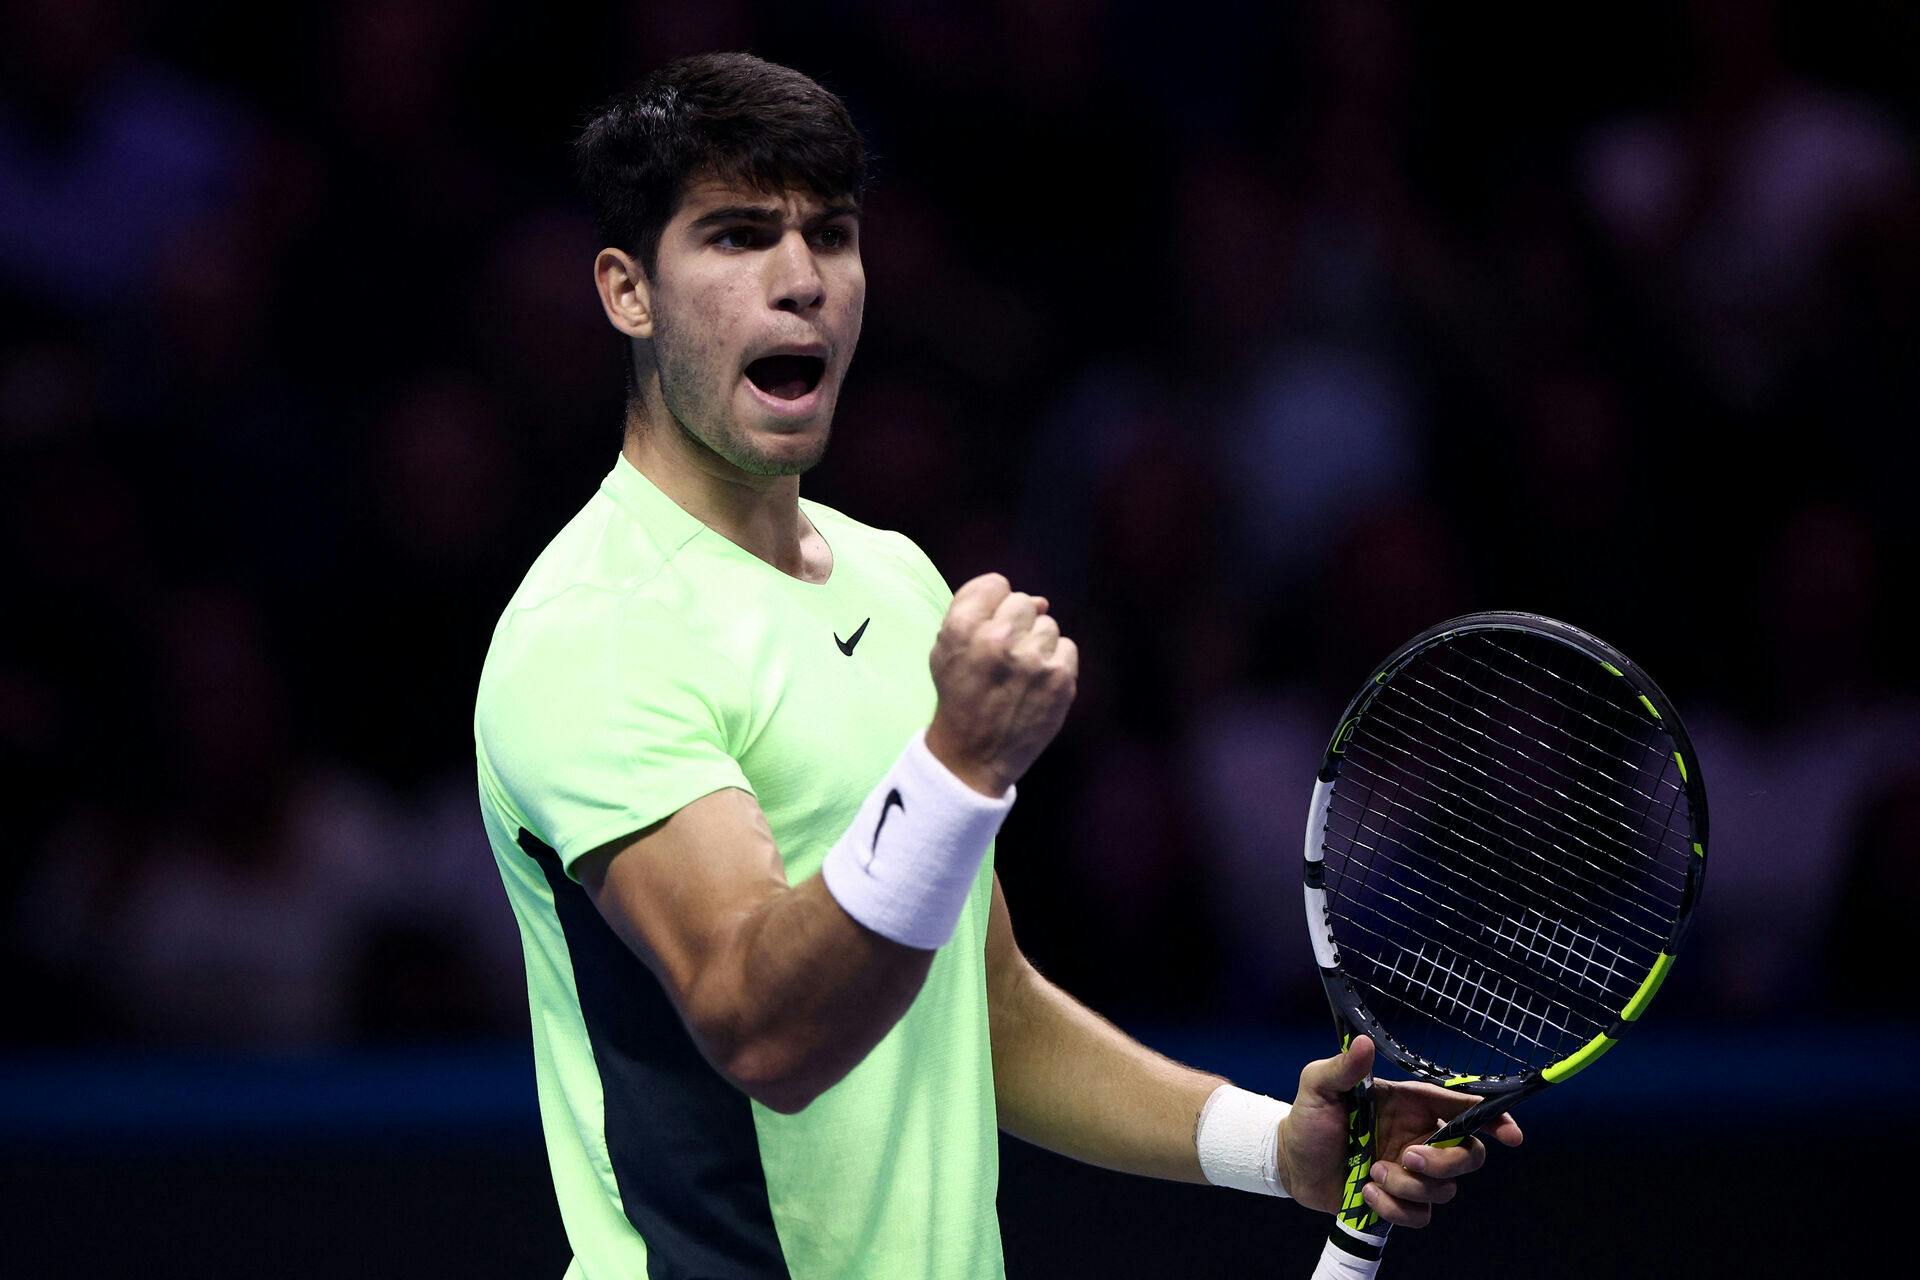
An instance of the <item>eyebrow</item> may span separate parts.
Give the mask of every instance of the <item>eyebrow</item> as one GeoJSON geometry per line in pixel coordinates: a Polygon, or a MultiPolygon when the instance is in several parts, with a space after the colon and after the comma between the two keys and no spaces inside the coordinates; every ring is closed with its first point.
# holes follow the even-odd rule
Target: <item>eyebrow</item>
{"type": "MultiPolygon", "coordinates": [[[[781,221],[781,210],[776,206],[734,205],[711,210],[695,219],[689,226],[694,230],[729,223],[776,224],[781,221]]],[[[857,221],[860,216],[860,209],[854,205],[843,203],[829,206],[808,220],[807,226],[816,226],[840,218],[851,217],[857,221]]]]}

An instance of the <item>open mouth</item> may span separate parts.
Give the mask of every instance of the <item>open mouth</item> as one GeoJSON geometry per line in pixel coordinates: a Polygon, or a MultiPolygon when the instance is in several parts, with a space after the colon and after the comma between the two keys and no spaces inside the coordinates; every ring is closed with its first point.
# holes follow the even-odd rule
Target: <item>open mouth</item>
{"type": "Polygon", "coordinates": [[[801,399],[816,388],[824,375],[825,360],[821,357],[801,355],[773,355],[756,360],[746,366],[745,373],[750,382],[762,392],[776,399],[792,401],[801,399]]]}

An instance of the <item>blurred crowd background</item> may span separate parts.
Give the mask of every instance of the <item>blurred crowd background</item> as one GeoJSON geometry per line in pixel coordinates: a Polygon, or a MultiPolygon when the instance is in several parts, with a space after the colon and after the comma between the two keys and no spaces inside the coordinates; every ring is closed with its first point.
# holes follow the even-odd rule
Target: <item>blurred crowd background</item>
{"type": "Polygon", "coordinates": [[[0,0],[0,531],[10,622],[0,633],[0,750],[9,854],[0,864],[0,949],[15,1003],[0,1032],[14,1046],[302,1047],[525,1036],[518,939],[479,824],[470,738],[473,691],[492,626],[520,574],[616,459],[621,423],[620,347],[591,292],[592,231],[568,172],[568,141],[594,105],[672,55],[741,47],[804,69],[844,96],[878,156],[864,235],[869,315],[829,453],[802,493],[918,540],[954,584],[992,568],[1049,597],[1085,663],[1070,723],[1024,784],[998,856],[1022,944],[1057,981],[1121,1020],[1310,1024],[1326,1017],[1299,921],[1298,843],[1314,766],[1339,705],[1379,658],[1428,623],[1481,607],[1541,610],[1603,634],[1652,671],[1689,719],[1713,804],[1703,916],[1663,1000],[1730,1022],[1916,1010],[1911,988],[1875,977],[1867,946],[1920,917],[1920,705],[1905,620],[1920,567],[1920,173],[1912,6],[1717,0],[1524,10],[1355,0],[1169,8],[1142,0],[594,2],[347,0],[333,4],[0,0]]]}

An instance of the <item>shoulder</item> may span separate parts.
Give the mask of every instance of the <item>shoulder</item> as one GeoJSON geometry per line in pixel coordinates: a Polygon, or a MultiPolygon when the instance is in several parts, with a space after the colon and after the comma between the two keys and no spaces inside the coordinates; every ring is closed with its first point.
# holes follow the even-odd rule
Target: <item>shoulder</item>
{"type": "Polygon", "coordinates": [[[663,574],[699,530],[697,525],[662,527],[636,518],[602,488],[554,536],[536,558],[509,601],[502,621],[521,615],[566,615],[570,610],[604,608],[608,602],[632,598],[645,592],[663,574]]]}
{"type": "Polygon", "coordinates": [[[600,494],[567,523],[536,559],[497,621],[481,675],[477,712],[481,719],[524,711],[532,714],[585,696],[612,697],[622,685],[643,684],[647,672],[692,674],[712,664],[711,650],[696,641],[699,599],[674,562],[684,544],[629,518],[600,494]]]}

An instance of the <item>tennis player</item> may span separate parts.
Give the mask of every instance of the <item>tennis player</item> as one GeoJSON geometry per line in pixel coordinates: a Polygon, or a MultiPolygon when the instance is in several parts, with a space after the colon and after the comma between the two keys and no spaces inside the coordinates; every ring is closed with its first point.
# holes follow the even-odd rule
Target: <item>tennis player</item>
{"type": "MultiPolygon", "coordinates": [[[[1371,1042],[1306,1067],[1290,1106],[1151,1053],[1045,980],[1020,953],[994,870],[994,838],[1025,771],[1061,727],[1075,693],[1078,653],[1039,597],[989,573],[953,591],[914,542],[799,496],[799,477],[820,460],[862,323],[864,146],[841,101],[802,74],[740,53],[672,62],[591,118],[576,150],[603,240],[593,273],[608,321],[629,341],[631,382],[623,448],[598,490],[539,556],[498,622],[479,687],[475,729],[484,823],[525,944],[541,1117],[576,1277],[982,1278],[1003,1274],[996,1210],[997,1129],[1105,1168],[1278,1195],[1330,1212],[1345,1183],[1345,1112],[1338,1098],[1370,1069],[1371,1042]]],[[[1478,1139],[1444,1151],[1414,1145],[1472,1100],[1424,1085],[1383,1083],[1370,1202],[1389,1223],[1418,1227],[1486,1155],[1478,1139]]],[[[1520,1132],[1506,1117],[1490,1132],[1512,1145],[1520,1132]]]]}

